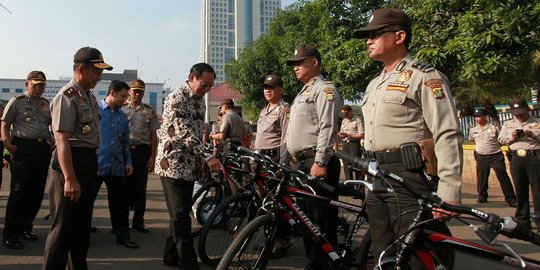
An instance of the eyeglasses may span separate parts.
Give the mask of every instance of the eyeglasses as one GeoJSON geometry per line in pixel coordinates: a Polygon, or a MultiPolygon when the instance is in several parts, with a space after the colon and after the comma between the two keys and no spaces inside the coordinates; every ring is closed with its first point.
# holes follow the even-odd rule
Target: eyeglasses
{"type": "Polygon", "coordinates": [[[211,88],[213,85],[213,83],[201,82],[201,87],[206,88],[211,88]]]}
{"type": "Polygon", "coordinates": [[[375,39],[388,32],[396,32],[400,30],[379,30],[381,31],[376,31],[368,33],[366,37],[366,39],[375,39]]]}

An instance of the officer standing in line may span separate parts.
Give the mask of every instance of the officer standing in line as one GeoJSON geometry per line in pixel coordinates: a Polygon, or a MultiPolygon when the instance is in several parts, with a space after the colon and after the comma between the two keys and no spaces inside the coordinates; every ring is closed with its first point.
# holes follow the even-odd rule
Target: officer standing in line
{"type": "Polygon", "coordinates": [[[127,115],[129,122],[131,153],[133,168],[132,176],[128,176],[128,193],[129,205],[133,206],[134,213],[133,215],[132,228],[143,233],[148,233],[149,229],[144,225],[144,216],[146,205],[146,200],[148,173],[153,171],[157,152],[157,131],[160,126],[155,112],[150,105],[142,102],[145,92],[145,83],[141,80],[133,80],[130,84],[130,100],[127,105],[122,107],[122,111],[127,115]]]}
{"type": "Polygon", "coordinates": [[[501,146],[498,141],[499,127],[487,122],[487,111],[483,108],[476,108],[474,114],[477,125],[470,128],[469,136],[469,140],[476,144],[474,155],[476,162],[477,188],[478,196],[477,203],[486,203],[488,198],[489,176],[491,167],[493,168],[500,183],[505,199],[509,206],[516,207],[516,198],[512,184],[506,170],[505,160],[501,150],[501,146]]]}
{"type": "MultiPolygon", "coordinates": [[[[382,8],[374,11],[372,18],[368,25],[355,31],[355,38],[367,39],[369,59],[383,63],[384,67],[380,75],[370,82],[361,103],[365,125],[365,135],[364,146],[384,167],[407,180],[412,185],[418,189],[431,192],[438,183],[433,180],[427,183],[416,173],[410,172],[403,167],[399,146],[404,143],[417,142],[433,138],[435,156],[438,160],[438,165],[430,173],[439,177],[437,193],[445,202],[452,204],[461,204],[461,177],[463,160],[462,145],[462,135],[458,126],[457,113],[450,90],[449,82],[443,74],[431,66],[413,60],[409,54],[408,47],[412,37],[412,21],[402,10],[390,8],[382,8]]],[[[394,184],[395,193],[377,193],[369,192],[367,196],[367,210],[374,246],[374,257],[377,258],[399,236],[405,233],[412,219],[418,213],[414,211],[406,215],[400,214],[408,210],[418,209],[417,200],[401,187],[394,184]]],[[[452,213],[439,209],[433,212],[434,218],[447,219],[452,213]]],[[[416,269],[413,261],[411,269],[416,269]]],[[[385,254],[392,256],[390,251],[385,254]]],[[[435,224],[442,227],[443,224],[435,224]]]]}
{"type": "MultiPolygon", "coordinates": [[[[528,105],[525,99],[520,98],[516,98],[509,101],[510,111],[515,117],[509,120],[504,123],[499,136],[499,142],[503,145],[507,145],[509,148],[508,152],[510,160],[510,170],[515,186],[517,203],[515,216],[518,222],[530,228],[531,229],[529,195],[529,185],[533,198],[534,212],[540,211],[540,118],[532,116],[528,105]]],[[[540,220],[535,220],[537,230],[540,234],[540,220]]]]}
{"type": "Polygon", "coordinates": [[[43,270],[52,270],[65,269],[69,253],[70,264],[74,270],[88,269],[86,258],[89,244],[89,229],[91,221],[94,201],[92,195],[96,188],[98,167],[97,156],[97,148],[99,144],[99,108],[95,97],[90,90],[96,87],[104,70],[112,70],[112,66],[105,63],[102,54],[98,49],[90,47],[83,47],[74,54],[74,75],[71,81],[58,92],[51,104],[52,126],[56,143],[56,150],[51,166],[54,171],[51,175],[51,183],[54,196],[53,200],[55,208],[51,228],[49,232],[45,247],[43,270]]]}
{"type": "Polygon", "coordinates": [[[290,106],[283,99],[283,83],[281,78],[275,74],[267,75],[263,84],[265,98],[268,102],[268,104],[260,113],[257,125],[257,133],[255,141],[255,148],[263,154],[273,157],[275,161],[281,164],[285,164],[287,153],[285,142],[285,138],[289,117],[290,106]]]}
{"type": "Polygon", "coordinates": [[[41,206],[43,198],[51,155],[51,133],[49,128],[51,123],[51,116],[49,108],[49,101],[42,97],[46,84],[46,78],[44,73],[40,71],[33,71],[28,74],[25,84],[27,89],[26,93],[13,97],[6,106],[2,119],[2,129],[3,141],[6,147],[11,153],[11,179],[10,192],[6,208],[5,226],[3,230],[3,244],[9,249],[20,249],[24,247],[19,239],[19,235],[27,241],[34,241],[38,238],[32,231],[32,224],[41,206]]]}
{"type": "MultiPolygon", "coordinates": [[[[344,151],[355,156],[361,156],[361,146],[360,142],[364,137],[364,124],[362,118],[358,116],[353,114],[351,106],[345,105],[340,109],[343,116],[340,131],[338,137],[344,141],[343,146],[343,151],[344,151]]],[[[360,179],[360,172],[354,171],[355,177],[353,178],[353,170],[349,168],[349,163],[343,160],[343,164],[345,175],[348,179],[360,179]]]]}
{"type": "MultiPolygon", "coordinates": [[[[238,145],[242,145],[242,140],[246,134],[245,125],[243,120],[234,110],[235,106],[232,99],[224,99],[221,103],[220,110],[223,115],[222,117],[220,131],[216,134],[210,135],[210,138],[220,140],[224,142],[232,143],[238,145]]],[[[225,151],[227,151],[227,147],[225,147],[225,151]]]]}
{"type": "MultiPolygon", "coordinates": [[[[320,70],[321,66],[321,54],[313,45],[298,45],[295,50],[294,57],[288,60],[286,64],[293,67],[298,80],[305,84],[296,97],[290,111],[290,118],[287,130],[286,139],[287,149],[291,156],[291,166],[309,173],[314,176],[324,178],[325,183],[337,188],[340,174],[340,163],[338,158],[334,156],[333,146],[336,140],[338,125],[339,110],[342,104],[340,95],[331,81],[324,80],[320,70]]],[[[337,209],[331,206],[324,206],[308,200],[304,204],[306,213],[311,220],[320,226],[321,231],[331,243],[335,244],[337,240],[337,209]]],[[[309,262],[305,269],[326,269],[322,267],[328,265],[326,255],[319,247],[315,246],[311,235],[304,235],[304,245],[309,262]]],[[[319,187],[313,187],[318,194],[336,199],[338,194],[329,192],[319,187]]]]}

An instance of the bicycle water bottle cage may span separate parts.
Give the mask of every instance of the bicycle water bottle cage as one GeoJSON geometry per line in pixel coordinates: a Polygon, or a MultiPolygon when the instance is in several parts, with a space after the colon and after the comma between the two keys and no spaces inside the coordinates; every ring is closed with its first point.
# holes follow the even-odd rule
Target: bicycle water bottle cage
{"type": "Polygon", "coordinates": [[[411,172],[416,173],[423,172],[424,164],[420,147],[417,142],[411,142],[405,143],[400,145],[400,149],[401,153],[402,161],[404,168],[411,172]]]}

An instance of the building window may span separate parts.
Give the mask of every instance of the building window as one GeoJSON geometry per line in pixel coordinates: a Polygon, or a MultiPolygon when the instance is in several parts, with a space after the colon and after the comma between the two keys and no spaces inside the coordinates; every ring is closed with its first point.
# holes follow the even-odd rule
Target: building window
{"type": "Polygon", "coordinates": [[[235,7],[234,2],[236,1],[232,0],[228,0],[228,12],[230,13],[234,13],[235,11],[235,7]]]}
{"type": "Polygon", "coordinates": [[[152,106],[153,108],[157,108],[157,93],[155,92],[150,92],[149,102],[151,107],[152,106]]]}
{"type": "Polygon", "coordinates": [[[235,33],[232,31],[231,30],[228,34],[228,46],[234,47],[235,45],[235,33]]]}
{"type": "Polygon", "coordinates": [[[2,93],[9,93],[10,92],[10,88],[2,88],[2,93]]]}
{"type": "Polygon", "coordinates": [[[224,59],[226,63],[228,63],[235,58],[235,56],[234,49],[230,48],[226,48],[225,50],[224,59]]]}
{"type": "Polygon", "coordinates": [[[15,89],[15,93],[23,93],[23,89],[17,88],[15,89]]]}
{"type": "Polygon", "coordinates": [[[228,29],[230,30],[234,30],[235,23],[234,16],[235,15],[229,15],[228,18],[228,29]]]}

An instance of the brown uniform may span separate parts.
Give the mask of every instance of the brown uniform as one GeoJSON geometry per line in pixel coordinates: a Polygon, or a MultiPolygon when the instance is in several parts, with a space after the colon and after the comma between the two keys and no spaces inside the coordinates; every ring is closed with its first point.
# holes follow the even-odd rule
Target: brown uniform
{"type": "Polygon", "coordinates": [[[279,157],[280,163],[284,163],[286,158],[285,138],[289,117],[290,106],[282,100],[275,106],[267,105],[260,113],[257,125],[257,133],[255,141],[255,148],[270,156],[279,157]]]}

